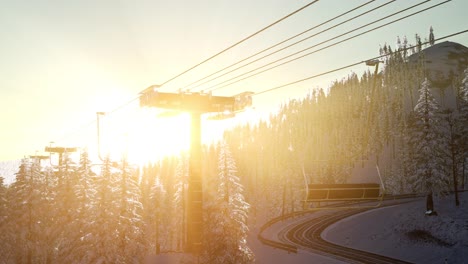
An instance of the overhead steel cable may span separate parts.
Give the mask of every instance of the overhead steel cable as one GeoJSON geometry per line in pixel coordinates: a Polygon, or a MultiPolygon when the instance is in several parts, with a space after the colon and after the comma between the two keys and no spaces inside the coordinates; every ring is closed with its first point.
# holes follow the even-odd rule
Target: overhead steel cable
{"type": "Polygon", "coordinates": [[[111,114],[129,105],[133,102],[139,99],[141,97],[139,96],[136,97],[119,106],[106,113],[107,114],[111,114]]]}
{"type": "MultiPolygon", "coordinates": [[[[74,128],[73,132],[69,133],[58,138],[58,141],[63,140],[72,136],[73,135],[77,134],[80,131],[86,129],[91,126],[94,125],[98,121],[95,119],[93,120],[88,122],[81,125],[75,129],[74,128]]],[[[107,115],[113,114],[114,113],[126,107],[132,103],[133,102],[140,98],[139,96],[137,97],[132,99],[123,104],[120,105],[108,112],[103,112],[107,115]]]]}
{"type": "MultiPolygon", "coordinates": [[[[263,94],[276,90],[296,84],[302,82],[316,78],[335,72],[355,66],[363,64],[365,61],[379,59],[389,55],[383,55],[364,60],[344,66],[331,70],[314,75],[298,80],[281,85],[271,88],[262,91],[257,93],[253,94],[253,96],[257,96],[263,94]]],[[[68,134],[61,137],[60,140],[66,139],[72,135],[76,134],[83,129],[87,127],[95,124],[96,120],[94,120],[80,126],[71,133],[68,134]]],[[[445,39],[465,33],[468,33],[468,29],[461,31],[448,35],[435,39],[436,42],[445,39]]],[[[109,113],[115,112],[125,107],[140,97],[137,97],[113,109],[109,113]]],[[[414,46],[409,46],[403,49],[397,50],[389,54],[393,54],[407,50],[414,49],[417,45],[412,45],[414,46]]],[[[421,45],[429,44],[429,41],[421,43],[421,45]]]]}
{"type": "MultiPolygon", "coordinates": [[[[414,48],[418,46],[419,45],[412,45],[414,46],[409,46],[392,52],[388,54],[382,55],[354,63],[344,66],[331,70],[314,75],[295,81],[281,85],[268,89],[262,91],[254,94],[252,95],[255,96],[263,94],[289,86],[302,82],[319,77],[325,75],[345,69],[349,68],[354,66],[361,65],[367,61],[374,60],[376,60],[387,56],[390,55],[402,52],[406,50],[409,50],[414,48]]],[[[433,41],[438,41],[452,37],[458,35],[465,33],[468,33],[468,29],[466,30],[460,31],[455,33],[438,38],[433,41]]],[[[430,41],[427,41],[420,44],[421,45],[430,44],[430,41]]]]}
{"type": "Polygon", "coordinates": [[[190,71],[209,61],[223,53],[244,42],[253,37],[270,28],[288,18],[305,9],[310,6],[319,1],[320,0],[315,0],[311,2],[298,9],[291,13],[272,23],[256,32],[241,40],[219,52],[206,59],[175,76],[162,83],[161,86],[162,86],[185,74],[190,71]]]}
{"type": "MultiPolygon", "coordinates": [[[[326,21],[312,27],[295,35],[273,45],[260,51],[241,60],[223,68],[196,81],[184,86],[185,88],[189,88],[189,90],[193,89],[204,83],[198,85],[191,88],[189,87],[212,76],[228,69],[236,65],[252,58],[258,55],[278,46],[300,36],[312,30],[324,25],[337,19],[359,9],[377,0],[371,0],[367,2],[345,12],[326,21]]],[[[372,10],[368,11],[369,12],[381,7],[381,6],[377,7],[372,10]]],[[[387,2],[385,5],[389,4],[391,2],[387,2]]],[[[218,78],[222,76],[216,77],[218,78]]]]}
{"type": "Polygon", "coordinates": [[[203,91],[212,91],[220,89],[231,85],[252,77],[281,66],[305,57],[318,52],[337,45],[381,28],[415,15],[426,11],[451,1],[453,0],[447,0],[416,12],[410,14],[400,18],[355,35],[334,43],[319,49],[302,55],[282,63],[276,65],[261,71],[252,74],[240,79],[237,79],[248,74],[256,71],[281,61],[304,52],[320,45],[348,34],[363,28],[370,25],[381,21],[389,17],[408,10],[417,6],[425,3],[432,0],[427,0],[420,3],[377,20],[344,33],[319,43],[297,52],[291,54],[266,64],[254,69],[238,75],[215,85],[212,85],[203,91]],[[224,84],[230,81],[232,83],[224,84]]]}
{"type": "MultiPolygon", "coordinates": [[[[344,21],[328,28],[302,39],[284,47],[268,54],[254,60],[227,72],[215,78],[213,78],[198,85],[195,87],[198,87],[202,85],[224,76],[228,74],[238,70],[254,63],[268,57],[273,55],[279,52],[301,43],[316,36],[328,31],[339,26],[355,19],[376,10],[385,6],[398,0],[392,0],[365,12],[362,13],[344,21]]],[[[288,56],[296,55],[298,53],[295,53],[288,56]]],[[[324,44],[322,42],[316,45],[324,44]]],[[[310,47],[306,49],[307,50],[314,47],[310,47]]],[[[430,0],[426,0],[425,2],[432,1],[430,0]]],[[[333,38],[326,41],[334,40],[333,38]]],[[[297,52],[300,53],[305,50],[297,52]]],[[[402,12],[406,10],[400,11],[402,12]]],[[[341,37],[339,36],[335,38],[341,37]]],[[[272,62],[274,63],[278,61],[272,62]]],[[[387,18],[382,18],[385,19],[387,18]]],[[[356,29],[357,30],[360,28],[356,29]]],[[[346,32],[349,33],[351,32],[346,32]]]]}

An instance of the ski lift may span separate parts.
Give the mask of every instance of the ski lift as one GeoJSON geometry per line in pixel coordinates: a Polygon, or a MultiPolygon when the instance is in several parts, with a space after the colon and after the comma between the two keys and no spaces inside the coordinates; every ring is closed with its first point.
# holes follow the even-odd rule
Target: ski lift
{"type": "Polygon", "coordinates": [[[63,161],[63,154],[65,154],[72,153],[77,151],[77,148],[75,147],[54,147],[52,146],[54,142],[50,142],[50,145],[47,147],[45,147],[45,152],[49,152],[49,161],[51,166],[61,166],[63,161]],[[57,165],[52,164],[52,153],[56,153],[59,154],[59,160],[57,165]]]}
{"type": "Polygon", "coordinates": [[[212,115],[208,117],[208,120],[222,120],[232,118],[236,116],[236,114],[240,113],[252,108],[252,97],[254,93],[249,91],[247,92],[243,92],[236,95],[234,97],[235,100],[234,105],[220,109],[219,109],[218,113],[212,115]]]}
{"type": "MultiPolygon", "coordinates": [[[[101,162],[103,162],[106,160],[102,157],[101,153],[100,134],[100,116],[103,116],[107,113],[103,112],[96,112],[97,118],[97,143],[98,157],[101,162]]],[[[118,163],[114,161],[113,163],[111,160],[111,167],[116,168],[118,168],[118,163]]],[[[92,166],[102,165],[104,163],[99,164],[92,164],[92,166]]]]}
{"type": "Polygon", "coordinates": [[[375,208],[381,205],[385,195],[385,187],[379,169],[378,164],[375,165],[376,170],[380,183],[354,183],[332,184],[315,184],[309,183],[304,167],[302,169],[305,186],[305,197],[303,201],[304,210],[310,209],[311,204],[314,210],[329,209],[352,209],[375,208]],[[376,200],[378,204],[368,205],[369,202],[375,202],[376,200]],[[321,203],[325,203],[324,207],[321,203]]]}

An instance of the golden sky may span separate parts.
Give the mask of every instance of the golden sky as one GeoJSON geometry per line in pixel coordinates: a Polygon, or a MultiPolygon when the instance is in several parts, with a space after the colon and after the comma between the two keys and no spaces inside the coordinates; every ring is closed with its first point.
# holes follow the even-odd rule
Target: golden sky
{"type": "MultiPolygon", "coordinates": [[[[53,140],[58,145],[87,147],[96,155],[96,111],[109,111],[136,97],[140,91],[153,84],[163,83],[176,75],[291,12],[305,5],[308,1],[250,0],[227,1],[5,1],[0,1],[0,35],[0,98],[2,126],[0,132],[0,160],[10,160],[40,152],[53,140]]],[[[377,56],[379,45],[386,43],[394,45],[397,36],[407,36],[412,43],[415,32],[427,37],[429,26],[433,25],[436,37],[467,29],[466,13],[468,1],[455,0],[442,6],[284,66],[216,91],[214,94],[230,96],[245,91],[257,92],[355,62],[377,56]]],[[[170,92],[175,91],[208,74],[365,2],[360,0],[321,0],[296,15],[162,87],[162,91],[170,92]]],[[[107,118],[106,129],[115,133],[104,135],[113,146],[127,137],[130,145],[137,140],[163,146],[153,138],[173,138],[165,141],[169,148],[181,140],[183,133],[171,133],[169,127],[178,127],[174,130],[186,130],[183,119],[169,125],[172,121],[155,121],[153,116],[148,116],[143,121],[136,102],[107,118]],[[143,125],[139,130],[145,130],[145,124],[161,122],[152,133],[128,132],[137,130],[136,119],[143,125]]],[[[204,126],[204,135],[207,140],[221,134],[224,126],[251,119],[247,116],[261,116],[289,98],[304,96],[309,90],[321,86],[326,88],[333,80],[342,78],[352,71],[361,72],[366,69],[365,65],[254,97],[254,103],[259,113],[250,113],[238,119],[204,126]]],[[[325,33],[252,67],[268,62],[419,2],[399,0],[367,16],[325,33]]],[[[449,40],[468,46],[468,38],[466,33],[449,40]]],[[[348,17],[386,2],[378,0],[348,17]]],[[[220,79],[205,85],[209,87],[224,79],[220,79]]],[[[424,7],[440,2],[434,0],[427,3],[424,7]]]]}

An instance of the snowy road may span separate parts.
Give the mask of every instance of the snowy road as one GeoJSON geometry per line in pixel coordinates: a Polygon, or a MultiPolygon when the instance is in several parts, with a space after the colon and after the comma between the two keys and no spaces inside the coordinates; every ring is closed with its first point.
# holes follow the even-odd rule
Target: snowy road
{"type": "MultiPolygon", "coordinates": [[[[378,208],[351,216],[331,225],[322,232],[321,237],[332,243],[398,259],[413,263],[446,263],[463,263],[468,257],[468,211],[466,205],[468,201],[468,193],[463,193],[460,198],[462,206],[457,209],[453,204],[453,196],[448,196],[437,199],[436,206],[439,217],[424,217],[425,200],[423,198],[415,199],[411,202],[401,205],[378,208]],[[437,240],[416,240],[409,238],[407,234],[412,230],[425,230],[437,240]]],[[[257,263],[350,263],[350,260],[341,259],[341,261],[332,256],[328,256],[299,249],[298,254],[289,254],[284,251],[263,245],[254,237],[250,239],[252,248],[257,257],[257,263]]],[[[265,238],[285,243],[285,232],[305,222],[321,217],[333,211],[320,211],[276,223],[262,233],[265,238]]]]}

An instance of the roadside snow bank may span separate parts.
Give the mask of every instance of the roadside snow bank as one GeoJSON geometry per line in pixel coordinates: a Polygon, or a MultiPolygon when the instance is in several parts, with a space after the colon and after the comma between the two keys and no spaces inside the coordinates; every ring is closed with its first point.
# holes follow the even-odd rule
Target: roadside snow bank
{"type": "Polygon", "coordinates": [[[434,200],[435,206],[438,216],[425,216],[425,199],[420,199],[404,205],[381,208],[356,215],[338,222],[326,229],[322,236],[330,242],[358,249],[372,252],[417,263],[446,263],[465,263],[468,258],[468,193],[460,193],[460,207],[455,207],[453,195],[434,200]]]}

